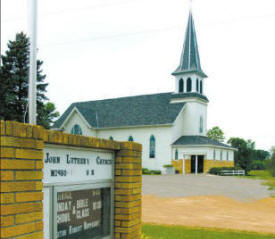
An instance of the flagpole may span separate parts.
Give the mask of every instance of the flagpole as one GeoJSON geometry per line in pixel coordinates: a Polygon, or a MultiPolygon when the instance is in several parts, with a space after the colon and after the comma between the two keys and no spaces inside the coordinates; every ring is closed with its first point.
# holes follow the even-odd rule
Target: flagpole
{"type": "Polygon", "coordinates": [[[37,0],[29,0],[29,26],[30,48],[30,52],[29,83],[28,98],[29,104],[28,102],[29,108],[29,123],[35,125],[36,123],[37,106],[36,102],[36,98],[37,98],[36,94],[37,88],[36,90],[37,72],[37,0]]]}

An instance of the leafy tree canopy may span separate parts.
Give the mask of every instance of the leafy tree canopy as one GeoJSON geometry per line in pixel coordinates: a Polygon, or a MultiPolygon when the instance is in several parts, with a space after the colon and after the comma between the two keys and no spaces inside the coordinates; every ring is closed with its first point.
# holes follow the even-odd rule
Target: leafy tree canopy
{"type": "Polygon", "coordinates": [[[253,149],[251,149],[250,145],[250,141],[247,141],[241,138],[235,137],[228,139],[228,143],[233,147],[237,149],[238,150],[234,152],[234,157],[235,165],[245,170],[247,174],[252,168],[253,158],[253,149]]]}
{"type": "MultiPolygon", "coordinates": [[[[4,120],[12,120],[20,122],[27,122],[28,116],[28,83],[30,42],[27,36],[23,32],[16,34],[15,41],[8,41],[8,49],[3,56],[1,54],[2,65],[0,69],[0,118],[4,120]]],[[[46,75],[42,73],[42,69],[41,69],[43,62],[39,60],[37,62],[37,100],[38,124],[48,128],[53,119],[52,117],[58,115],[52,111],[46,117],[46,112],[49,112],[49,108],[46,107],[45,103],[48,99],[45,94],[48,83],[45,83],[46,75]]]]}
{"type": "Polygon", "coordinates": [[[275,176],[275,149],[272,154],[271,158],[268,164],[268,168],[274,178],[275,176]]]}
{"type": "Polygon", "coordinates": [[[220,142],[224,142],[225,138],[224,136],[224,132],[217,126],[216,126],[212,128],[207,131],[207,137],[211,139],[216,140],[220,142]]]}

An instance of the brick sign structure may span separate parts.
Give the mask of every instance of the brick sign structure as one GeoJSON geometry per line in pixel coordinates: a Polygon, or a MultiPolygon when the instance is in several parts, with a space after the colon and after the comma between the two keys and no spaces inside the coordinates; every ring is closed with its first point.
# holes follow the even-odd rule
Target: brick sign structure
{"type": "Polygon", "coordinates": [[[51,239],[60,238],[67,233],[73,234],[79,231],[94,228],[93,236],[101,230],[104,235],[111,233],[107,238],[124,239],[139,239],[141,234],[141,145],[133,142],[119,142],[88,137],[66,134],[56,131],[49,131],[39,126],[35,126],[13,122],[7,122],[1,121],[0,128],[0,238],[7,239],[51,239]],[[102,175],[102,167],[93,165],[95,159],[100,164],[107,165],[113,161],[103,155],[112,152],[114,164],[113,178],[105,188],[97,187],[87,187],[87,183],[80,187],[72,182],[73,190],[65,188],[58,188],[54,193],[56,201],[52,201],[54,208],[59,203],[56,213],[50,220],[54,220],[59,227],[59,235],[48,233],[50,238],[45,238],[45,231],[49,230],[46,223],[48,215],[43,215],[43,198],[45,210],[49,194],[46,193],[43,172],[54,177],[76,174],[72,168],[56,167],[46,169],[46,163],[51,162],[53,163],[63,159],[45,154],[47,147],[53,147],[70,150],[75,149],[99,152],[94,160],[93,155],[96,153],[91,153],[88,158],[82,155],[78,157],[67,154],[62,156],[67,163],[83,166],[83,171],[81,175],[92,179],[100,170],[98,177],[104,177],[108,178],[111,174],[102,175]],[[71,227],[65,223],[69,220],[75,220],[79,227],[71,227]],[[94,216],[85,221],[84,229],[82,223],[84,217],[89,215],[89,210],[93,212],[94,216]],[[63,213],[64,210],[79,209],[73,212],[63,213]],[[89,170],[84,168],[84,164],[89,165],[89,170]],[[108,221],[111,217],[110,229],[108,221]]]}

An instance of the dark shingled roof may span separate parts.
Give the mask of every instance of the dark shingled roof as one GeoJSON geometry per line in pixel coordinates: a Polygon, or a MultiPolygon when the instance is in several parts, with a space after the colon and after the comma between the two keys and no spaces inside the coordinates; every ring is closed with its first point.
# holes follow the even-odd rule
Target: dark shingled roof
{"type": "Polygon", "coordinates": [[[184,103],[179,103],[171,104],[170,101],[173,94],[171,93],[162,93],[158,94],[146,95],[119,98],[102,100],[76,103],[73,103],[55,123],[52,128],[60,128],[75,106],[87,121],[93,128],[104,128],[137,126],[150,125],[172,124],[184,106],[184,103]]]}
{"type": "Polygon", "coordinates": [[[182,136],[173,143],[173,145],[208,145],[219,146],[228,148],[232,148],[231,146],[218,142],[220,141],[213,140],[205,136],[182,136]]]}
{"type": "Polygon", "coordinates": [[[183,49],[180,61],[180,65],[178,67],[172,74],[175,75],[186,73],[196,73],[202,76],[203,77],[207,77],[205,73],[203,71],[201,67],[199,54],[198,45],[197,41],[196,34],[192,12],[190,11],[188,22],[183,49]]]}

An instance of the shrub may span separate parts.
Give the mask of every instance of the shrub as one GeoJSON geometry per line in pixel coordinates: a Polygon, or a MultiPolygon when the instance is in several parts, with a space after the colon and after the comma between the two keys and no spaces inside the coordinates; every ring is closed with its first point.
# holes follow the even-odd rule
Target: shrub
{"type": "Polygon", "coordinates": [[[251,169],[254,170],[265,170],[267,168],[266,165],[267,164],[266,161],[264,161],[254,160],[251,166],[251,169]]]}
{"type": "Polygon", "coordinates": [[[142,168],[142,174],[146,175],[150,175],[151,173],[151,171],[150,170],[146,168],[142,168]]]}
{"type": "Polygon", "coordinates": [[[161,171],[159,170],[151,170],[151,174],[156,175],[160,175],[161,173],[161,171]]]}
{"type": "Polygon", "coordinates": [[[211,168],[208,173],[211,174],[216,175],[220,175],[221,173],[221,171],[226,170],[237,170],[237,168],[233,167],[213,167],[215,168],[211,168]]]}
{"type": "Polygon", "coordinates": [[[170,164],[167,164],[162,166],[165,168],[172,168],[174,166],[170,164]]]}

